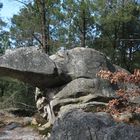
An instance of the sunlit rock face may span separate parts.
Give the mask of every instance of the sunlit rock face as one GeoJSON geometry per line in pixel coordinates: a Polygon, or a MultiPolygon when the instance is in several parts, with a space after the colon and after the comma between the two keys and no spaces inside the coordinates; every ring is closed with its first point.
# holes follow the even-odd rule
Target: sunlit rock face
{"type": "Polygon", "coordinates": [[[51,87],[59,85],[64,83],[64,79],[58,74],[56,66],[54,62],[50,59],[48,55],[42,52],[42,51],[35,47],[30,47],[28,48],[21,48],[9,51],[4,54],[6,55],[1,56],[0,59],[0,75],[3,76],[7,76],[18,79],[24,82],[26,82],[32,85],[40,88],[43,89],[47,87],[51,87]]]}

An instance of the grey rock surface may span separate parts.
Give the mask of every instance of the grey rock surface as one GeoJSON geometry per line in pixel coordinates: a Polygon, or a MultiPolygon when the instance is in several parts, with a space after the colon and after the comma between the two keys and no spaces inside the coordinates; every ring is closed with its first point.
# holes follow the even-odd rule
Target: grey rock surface
{"type": "Polygon", "coordinates": [[[49,58],[47,54],[43,53],[35,47],[31,47],[27,48],[22,48],[16,49],[9,53],[7,53],[3,56],[0,59],[0,66],[3,67],[19,71],[27,72],[25,71],[31,72],[45,74],[54,74],[55,68],[55,64],[49,58]]]}
{"type": "Polygon", "coordinates": [[[8,76],[14,78],[15,78],[24,82],[26,82],[42,89],[43,88],[51,87],[56,86],[64,82],[64,81],[63,77],[58,74],[57,69],[54,62],[51,59],[50,60],[48,55],[42,52],[42,51],[35,47],[30,47],[26,48],[21,48],[10,51],[10,53],[7,52],[6,54],[0,57],[0,75],[3,76],[8,76]]]}
{"type": "Polygon", "coordinates": [[[139,140],[140,138],[140,127],[128,125],[129,124],[119,123],[115,123],[110,115],[106,113],[88,113],[84,112],[81,110],[71,110],[73,111],[69,111],[66,113],[60,118],[59,117],[55,123],[54,123],[52,131],[50,140],[139,140]]]}
{"type": "Polygon", "coordinates": [[[56,67],[57,66],[59,72],[65,75],[65,74],[71,77],[72,79],[84,77],[82,78],[91,78],[91,79],[96,77],[97,72],[99,72],[99,70],[104,69],[108,70],[115,71],[115,67],[111,64],[104,54],[101,53],[93,49],[89,48],[82,48],[78,47],[71,50],[66,50],[65,53],[57,53],[54,55],[49,57],[56,63],[56,67]]]}
{"type": "Polygon", "coordinates": [[[108,101],[116,96],[114,91],[112,87],[108,82],[97,78],[91,79],[82,78],[78,78],[70,82],[66,85],[56,94],[55,95],[51,101],[51,104],[55,112],[56,111],[60,110],[59,113],[60,114],[63,112],[72,108],[81,108],[90,107],[92,103],[92,101],[95,101],[102,102],[102,104],[108,102],[108,101]]]}
{"type": "Polygon", "coordinates": [[[107,60],[106,56],[99,52],[93,49],[87,48],[75,48],[71,50],[65,50],[65,52],[57,52],[56,54],[49,57],[48,55],[42,52],[42,51],[35,47],[27,47],[23,48],[20,48],[6,52],[6,54],[0,57],[0,75],[3,76],[7,76],[18,79],[24,82],[26,82],[40,88],[41,89],[45,88],[49,88],[63,85],[69,82],[74,79],[79,78],[89,78],[91,79],[96,78],[96,75],[99,70],[104,69],[108,70],[115,71],[115,67],[107,60]]]}
{"type": "Polygon", "coordinates": [[[77,98],[83,96],[85,96],[89,94],[95,94],[97,98],[97,96],[98,96],[102,97],[100,96],[107,97],[114,97],[115,93],[114,94],[113,88],[109,82],[102,80],[98,78],[89,79],[85,78],[80,78],[76,79],[70,82],[64,87],[63,88],[63,89],[56,94],[53,99],[57,99],[58,97],[58,99],[73,98],[77,98]]]}

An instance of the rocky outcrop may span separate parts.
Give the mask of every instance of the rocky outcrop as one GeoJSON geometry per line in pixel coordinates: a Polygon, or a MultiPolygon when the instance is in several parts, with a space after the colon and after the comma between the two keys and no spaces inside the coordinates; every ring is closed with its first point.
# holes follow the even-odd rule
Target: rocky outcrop
{"type": "MultiPolygon", "coordinates": [[[[48,97],[50,101],[50,105],[56,116],[59,115],[67,110],[74,108],[85,108],[89,106],[101,105],[106,105],[106,102],[111,99],[115,97],[115,89],[117,89],[117,85],[112,85],[108,82],[97,77],[97,72],[102,69],[110,70],[111,71],[115,71],[115,67],[111,64],[104,54],[101,53],[93,49],[87,48],[75,48],[75,49],[63,51],[64,52],[57,52],[56,54],[49,57],[55,64],[58,74],[65,77],[69,77],[70,82],[66,82],[63,85],[56,88],[47,88],[45,92],[41,94],[46,97],[46,95],[48,100],[48,97]],[[94,102],[98,101],[98,103],[94,102]]],[[[47,114],[49,113],[45,113],[43,114],[47,114]]]]}
{"type": "MultiPolygon", "coordinates": [[[[108,114],[99,114],[87,113],[80,111],[70,112],[66,114],[66,112],[72,109],[81,109],[85,110],[88,109],[94,112],[98,106],[102,107],[106,106],[109,100],[116,97],[115,92],[117,89],[124,85],[118,84],[111,84],[106,81],[101,79],[97,76],[97,72],[101,70],[109,70],[113,73],[119,69],[123,70],[123,69],[110,63],[110,62],[105,55],[93,49],[87,48],[75,48],[71,50],[59,51],[55,54],[51,56],[49,56],[37,48],[32,47],[28,48],[22,48],[11,51],[0,57],[0,76],[9,76],[31,84],[37,87],[35,94],[35,98],[38,110],[40,113],[48,122],[48,123],[42,127],[48,127],[55,122],[53,129],[51,140],[65,140],[69,139],[73,140],[100,139],[98,140],[104,139],[108,140],[113,139],[117,139],[116,133],[120,133],[119,139],[121,140],[126,134],[125,129],[129,132],[134,131],[131,133],[129,133],[128,138],[132,139],[135,134],[137,137],[137,131],[140,132],[137,128],[122,124],[116,124],[108,114]],[[56,118],[60,117],[60,119],[56,118]]],[[[125,85],[126,87],[132,88],[128,85],[125,85]]]]}
{"type": "Polygon", "coordinates": [[[140,127],[135,126],[122,123],[116,123],[110,115],[106,113],[101,112],[99,113],[87,113],[81,110],[71,110],[73,111],[69,111],[66,113],[61,117],[57,119],[53,126],[52,133],[51,131],[51,136],[49,140],[139,140],[140,138],[140,127]]]}
{"type": "MultiPolygon", "coordinates": [[[[87,48],[75,48],[71,50],[67,50],[62,52],[58,51],[55,55],[49,56],[37,48],[33,47],[28,48],[21,48],[11,51],[6,52],[6,54],[0,57],[0,74],[3,76],[9,76],[31,84],[39,88],[40,88],[41,92],[37,93],[36,94],[37,103],[37,105],[41,111],[40,106],[48,106],[48,99],[53,109],[56,109],[56,112],[60,110],[61,106],[72,104],[84,104],[98,99],[98,101],[107,101],[115,96],[114,91],[117,87],[116,85],[112,85],[106,81],[99,79],[96,75],[99,70],[104,69],[112,71],[115,71],[115,68],[108,60],[105,55],[93,49],[87,48]],[[43,96],[43,100],[38,98],[42,98],[43,96]]],[[[44,110],[46,109],[41,109],[44,110]]],[[[48,113],[43,113],[46,114],[48,113]]]]}
{"type": "Polygon", "coordinates": [[[94,50],[94,49],[77,48],[70,50],[63,52],[65,53],[58,52],[54,55],[49,57],[48,55],[42,52],[42,51],[35,47],[30,47],[28,48],[20,48],[15,50],[9,51],[4,55],[0,57],[0,72],[1,76],[9,76],[20,80],[31,84],[41,89],[45,88],[49,88],[57,86],[63,85],[69,82],[73,79],[80,78],[86,78],[91,79],[96,78],[96,74],[99,70],[104,69],[115,71],[115,67],[106,59],[106,56],[99,52],[94,50]]]}

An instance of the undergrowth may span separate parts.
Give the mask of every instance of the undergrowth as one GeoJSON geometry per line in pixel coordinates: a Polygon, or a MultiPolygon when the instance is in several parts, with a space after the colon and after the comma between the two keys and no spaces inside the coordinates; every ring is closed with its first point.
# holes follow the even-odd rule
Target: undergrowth
{"type": "Polygon", "coordinates": [[[127,87],[131,85],[134,88],[126,88],[128,89],[122,88],[116,91],[117,96],[118,97],[109,101],[107,107],[103,110],[113,115],[114,115],[118,116],[123,113],[125,112],[126,113],[139,114],[140,116],[140,104],[136,104],[131,102],[131,99],[135,98],[139,96],[140,96],[140,69],[136,69],[133,74],[129,74],[129,73],[123,71],[119,71],[112,73],[113,72],[103,70],[99,71],[97,75],[101,77],[103,79],[109,80],[111,83],[116,84],[126,84],[127,86],[127,87]]]}

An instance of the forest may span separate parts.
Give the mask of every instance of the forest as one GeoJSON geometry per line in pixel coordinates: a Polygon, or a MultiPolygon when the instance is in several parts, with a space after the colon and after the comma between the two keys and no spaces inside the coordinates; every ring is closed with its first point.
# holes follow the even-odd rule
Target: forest
{"type": "MultiPolygon", "coordinates": [[[[4,54],[7,49],[13,49],[23,47],[32,47],[30,46],[38,47],[42,50],[49,55],[53,54],[62,47],[63,48],[68,50],[77,47],[93,48],[106,54],[109,58],[112,63],[120,66],[132,72],[136,69],[140,69],[140,4],[139,0],[52,0],[14,0],[23,4],[23,6],[18,14],[14,15],[10,20],[10,28],[7,23],[1,18],[0,21],[0,55],[4,54]]],[[[34,106],[34,88],[27,84],[16,81],[12,79],[4,78],[0,78],[0,108],[11,107],[15,106],[20,107],[26,105],[34,106]],[[29,99],[29,91],[31,96],[29,99]]],[[[0,6],[1,10],[3,8],[3,4],[1,2],[0,6]]]]}

